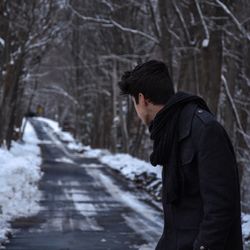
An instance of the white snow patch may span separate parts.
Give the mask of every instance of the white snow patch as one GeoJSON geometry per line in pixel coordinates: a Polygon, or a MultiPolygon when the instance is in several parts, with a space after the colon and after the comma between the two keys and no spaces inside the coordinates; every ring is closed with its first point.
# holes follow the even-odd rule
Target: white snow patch
{"type": "Polygon", "coordinates": [[[87,148],[86,146],[86,152],[84,152],[83,156],[86,158],[100,158],[100,159],[105,156],[110,154],[111,153],[107,150],[99,149],[92,149],[89,147],[87,148]]]}
{"type": "MultiPolygon", "coordinates": [[[[67,146],[69,148],[67,149],[79,151],[84,151],[85,149],[85,148],[81,143],[77,142],[73,141],[75,142],[69,142],[67,146]]],[[[88,148],[87,146],[86,151],[88,148]]]]}
{"type": "Polygon", "coordinates": [[[242,229],[243,237],[246,238],[250,237],[250,214],[246,214],[242,213],[242,229]]]}
{"type": "Polygon", "coordinates": [[[3,46],[5,46],[5,42],[3,38],[0,37],[0,44],[3,46]]]}
{"type": "Polygon", "coordinates": [[[27,217],[36,214],[39,210],[38,200],[40,199],[41,195],[38,189],[37,184],[42,175],[39,167],[41,163],[40,150],[38,146],[39,141],[31,124],[27,122],[23,138],[24,144],[13,142],[10,151],[0,148],[0,160],[1,164],[0,171],[0,181],[1,185],[0,192],[0,241],[6,240],[6,234],[10,229],[9,221],[19,217],[27,217]]]}
{"type": "Polygon", "coordinates": [[[60,162],[74,164],[74,161],[66,157],[61,157],[63,158],[59,158],[55,159],[56,162],[60,162]]]}
{"type": "Polygon", "coordinates": [[[88,168],[103,168],[104,167],[103,164],[98,164],[93,163],[89,164],[81,164],[81,167],[88,168]]]}
{"type": "Polygon", "coordinates": [[[157,177],[157,178],[161,178],[161,167],[153,167],[151,164],[137,158],[130,156],[132,155],[126,154],[115,154],[113,155],[109,155],[99,156],[100,161],[108,165],[112,168],[118,170],[125,176],[128,178],[133,180],[135,177],[135,175],[137,175],[141,174],[145,172],[150,173],[155,173],[157,177]]]}
{"type": "Polygon", "coordinates": [[[209,41],[210,43],[209,39],[204,39],[202,43],[202,47],[205,48],[207,48],[209,45],[209,41]]]}

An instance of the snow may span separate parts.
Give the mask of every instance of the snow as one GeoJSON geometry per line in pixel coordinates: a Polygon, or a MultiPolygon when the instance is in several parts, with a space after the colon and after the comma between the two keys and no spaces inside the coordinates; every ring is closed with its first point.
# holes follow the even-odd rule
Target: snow
{"type": "Polygon", "coordinates": [[[58,123],[58,122],[52,120],[47,118],[41,117],[37,117],[36,119],[43,122],[47,123],[55,132],[61,132],[61,129],[58,123]]]}
{"type": "Polygon", "coordinates": [[[209,39],[204,39],[202,43],[202,47],[205,48],[207,48],[209,44],[209,39]]]}
{"type": "Polygon", "coordinates": [[[250,236],[250,214],[248,214],[242,213],[242,229],[243,237],[245,238],[249,238],[250,236]]]}
{"type": "Polygon", "coordinates": [[[67,146],[69,148],[67,149],[79,151],[84,150],[85,147],[80,143],[78,142],[73,141],[75,142],[69,142],[67,146]]]}
{"type": "Polygon", "coordinates": [[[39,118],[35,118],[38,120],[44,122],[52,129],[54,133],[56,133],[61,140],[67,142],[71,142],[72,144],[76,141],[75,140],[72,135],[68,132],[63,132],[61,128],[58,123],[58,122],[52,120],[47,118],[41,117],[37,117],[39,118]]]}
{"type": "Polygon", "coordinates": [[[108,175],[101,174],[101,173],[98,169],[94,169],[90,172],[91,171],[87,172],[92,175],[92,177],[98,180],[98,182],[101,181],[103,185],[106,189],[111,195],[115,199],[119,198],[118,199],[123,203],[127,205],[143,217],[148,220],[151,220],[151,222],[156,224],[160,227],[162,226],[162,222],[158,220],[159,219],[155,216],[158,215],[158,211],[154,210],[151,209],[138,199],[135,195],[130,192],[127,191],[127,192],[120,189],[119,186],[115,185],[112,180],[108,175]]]}
{"type": "Polygon", "coordinates": [[[0,160],[1,164],[0,173],[0,181],[1,185],[0,194],[0,242],[5,241],[7,233],[11,231],[9,222],[14,219],[33,215],[37,213],[40,209],[38,202],[41,196],[40,192],[38,189],[37,184],[42,175],[39,167],[41,163],[40,150],[38,146],[39,141],[35,133],[33,128],[29,122],[27,122],[23,139],[25,143],[12,142],[12,147],[10,151],[0,148],[0,160]]]}
{"type": "Polygon", "coordinates": [[[101,162],[106,164],[115,169],[119,170],[123,175],[132,180],[134,179],[136,175],[139,175],[146,172],[151,174],[153,173],[155,174],[157,178],[161,178],[161,167],[154,167],[150,164],[144,161],[134,157],[128,154],[123,154],[119,153],[121,154],[109,155],[99,156],[101,162]]]}
{"type": "Polygon", "coordinates": [[[61,157],[63,158],[58,158],[54,160],[57,162],[66,163],[73,164],[75,164],[73,163],[75,162],[70,159],[66,157],[61,157]]]}
{"type": "Polygon", "coordinates": [[[92,148],[88,146],[86,147],[85,148],[86,152],[84,152],[84,157],[87,158],[97,158],[101,159],[101,158],[110,154],[111,153],[107,150],[99,149],[92,149],[92,148]]]}
{"type": "Polygon", "coordinates": [[[3,38],[0,37],[0,44],[3,46],[5,46],[5,42],[3,38]]]}

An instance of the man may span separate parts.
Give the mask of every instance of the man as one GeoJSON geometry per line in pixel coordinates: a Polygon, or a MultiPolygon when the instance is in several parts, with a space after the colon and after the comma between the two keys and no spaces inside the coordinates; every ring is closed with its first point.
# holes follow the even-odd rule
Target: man
{"type": "Polygon", "coordinates": [[[162,236],[157,245],[155,250],[242,250],[241,212],[239,183],[237,165],[234,150],[230,140],[225,130],[210,111],[203,98],[180,91],[175,94],[172,82],[165,64],[161,62],[152,60],[138,66],[133,70],[125,73],[119,83],[121,93],[132,96],[135,108],[139,117],[149,128],[153,142],[153,151],[150,157],[152,165],[162,165],[162,198],[164,214],[164,228],[162,236]]]}

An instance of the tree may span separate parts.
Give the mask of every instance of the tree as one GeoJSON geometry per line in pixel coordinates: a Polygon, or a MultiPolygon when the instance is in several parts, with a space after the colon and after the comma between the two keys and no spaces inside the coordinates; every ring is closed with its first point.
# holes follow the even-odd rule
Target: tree
{"type": "Polygon", "coordinates": [[[58,5],[55,1],[49,0],[42,0],[38,1],[34,0],[29,1],[23,0],[18,2],[2,0],[0,6],[0,21],[1,27],[0,36],[3,42],[1,69],[1,79],[0,118],[1,122],[0,127],[0,144],[1,146],[4,142],[9,149],[10,147],[14,131],[20,127],[23,113],[18,113],[21,99],[25,86],[25,82],[22,81],[22,77],[27,76],[31,68],[40,63],[41,58],[47,50],[50,42],[55,36],[60,29],[60,26],[56,26],[55,23],[57,18],[56,11],[58,5]]]}

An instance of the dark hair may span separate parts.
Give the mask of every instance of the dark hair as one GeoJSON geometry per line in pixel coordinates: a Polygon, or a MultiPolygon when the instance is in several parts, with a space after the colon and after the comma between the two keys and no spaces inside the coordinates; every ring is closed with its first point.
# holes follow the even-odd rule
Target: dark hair
{"type": "Polygon", "coordinates": [[[121,95],[130,95],[134,97],[138,104],[138,97],[139,93],[141,93],[154,104],[165,104],[168,100],[174,93],[174,89],[173,84],[166,65],[162,61],[151,60],[135,67],[132,71],[128,71],[124,73],[122,77],[120,82],[118,83],[121,91],[121,95]]]}

